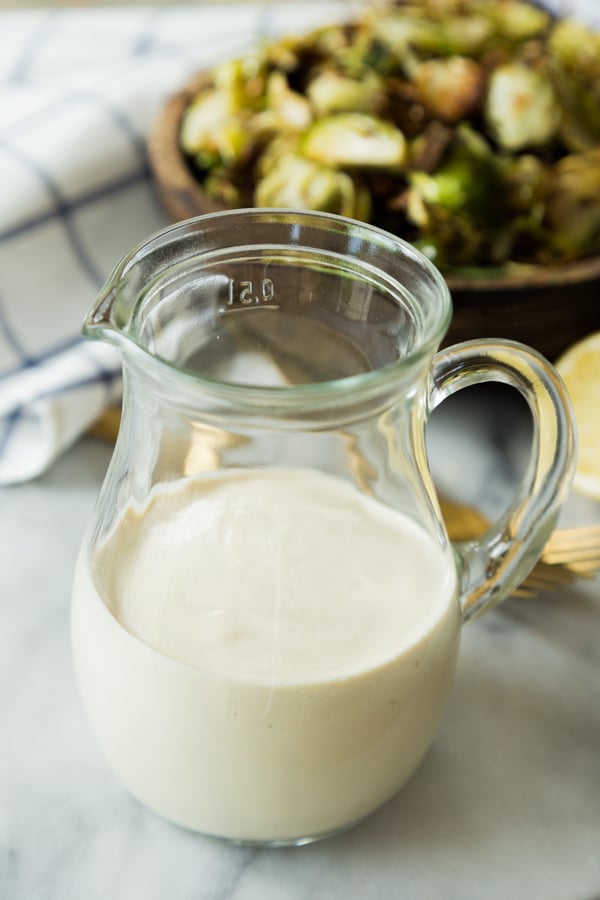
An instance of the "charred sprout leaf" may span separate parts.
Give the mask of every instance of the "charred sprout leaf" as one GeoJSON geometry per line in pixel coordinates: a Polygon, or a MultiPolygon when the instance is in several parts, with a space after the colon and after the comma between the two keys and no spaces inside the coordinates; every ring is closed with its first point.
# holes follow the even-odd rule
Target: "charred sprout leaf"
{"type": "Polygon", "coordinates": [[[435,259],[440,263],[462,264],[468,256],[478,253],[483,244],[483,235],[494,228],[502,213],[501,190],[501,178],[498,164],[488,145],[469,126],[463,125],[458,129],[453,142],[442,163],[435,172],[411,171],[408,176],[410,187],[407,213],[410,221],[419,227],[424,237],[435,250],[435,259]]]}
{"type": "Polygon", "coordinates": [[[354,41],[354,30],[352,26],[346,25],[328,25],[315,30],[313,34],[313,38],[311,42],[311,51],[316,55],[324,59],[331,59],[344,52],[347,47],[354,41]]]}
{"type": "Polygon", "coordinates": [[[370,202],[368,192],[354,181],[348,174],[335,170],[297,155],[289,154],[278,158],[268,173],[256,184],[255,201],[258,206],[300,208],[330,212],[368,221],[370,211],[370,202]]]}
{"type": "Polygon", "coordinates": [[[313,39],[313,34],[305,35],[290,34],[282,37],[264,47],[267,63],[272,69],[276,69],[285,73],[290,73],[296,70],[301,64],[301,60],[306,53],[313,39]]]}
{"type": "Polygon", "coordinates": [[[516,157],[507,157],[501,161],[502,195],[507,209],[511,212],[521,215],[530,215],[537,220],[543,214],[544,204],[549,182],[550,174],[547,166],[537,157],[531,154],[524,154],[516,157]]]}
{"type": "Polygon", "coordinates": [[[347,52],[349,47],[355,43],[354,26],[350,24],[346,26],[336,24],[315,29],[307,34],[296,34],[286,35],[268,44],[264,48],[266,62],[269,67],[290,74],[297,72],[307,66],[324,61],[332,62],[347,52]]]}
{"type": "Polygon", "coordinates": [[[476,111],[483,97],[486,76],[483,67],[474,60],[460,56],[452,56],[447,58],[425,61],[417,66],[412,77],[417,89],[420,102],[431,117],[450,123],[456,123],[468,117],[476,111]]]}
{"type": "Polygon", "coordinates": [[[421,228],[422,236],[413,242],[426,255],[439,266],[469,266],[478,260],[483,240],[481,230],[477,222],[466,214],[453,212],[441,207],[428,208],[421,228]]]}
{"type": "Polygon", "coordinates": [[[551,244],[563,258],[572,259],[591,253],[600,253],[600,147],[588,152],[565,157],[555,164],[552,174],[552,179],[547,199],[545,223],[551,231],[551,244]]]}
{"type": "Polygon", "coordinates": [[[517,156],[507,156],[500,159],[501,186],[500,193],[504,215],[500,216],[491,238],[488,250],[489,259],[500,264],[511,258],[526,259],[535,259],[537,250],[548,241],[547,230],[543,224],[546,197],[550,180],[550,167],[531,153],[517,156]]]}
{"type": "Polygon", "coordinates": [[[181,145],[185,152],[196,159],[197,166],[202,169],[225,161],[230,162],[237,160],[247,152],[252,141],[251,132],[250,114],[243,115],[232,111],[229,96],[222,90],[215,90],[206,94],[202,94],[189,106],[183,119],[180,136],[181,145]]]}
{"type": "Polygon", "coordinates": [[[275,71],[268,76],[266,95],[267,109],[260,115],[259,126],[263,129],[302,131],[309,125],[312,119],[312,110],[309,101],[301,94],[291,89],[285,76],[281,72],[275,71]]]}
{"type": "Polygon", "coordinates": [[[266,77],[265,60],[258,55],[249,55],[240,58],[228,61],[217,66],[213,70],[213,79],[216,90],[226,96],[231,111],[238,111],[247,110],[254,111],[261,108],[263,104],[266,77]]]}
{"type": "Polygon", "coordinates": [[[549,38],[548,47],[551,56],[569,69],[597,77],[600,73],[600,33],[594,32],[575,20],[565,19],[560,21],[555,25],[549,38]]]}
{"type": "Polygon", "coordinates": [[[190,103],[183,117],[180,133],[180,143],[186,153],[196,158],[199,168],[206,167],[211,159],[216,166],[226,162],[235,162],[247,152],[253,141],[253,114],[264,106],[265,98],[266,78],[263,61],[257,56],[249,56],[229,61],[215,67],[212,72],[212,86],[203,91],[190,103]]]}
{"type": "Polygon", "coordinates": [[[307,92],[310,101],[318,116],[326,116],[333,113],[348,112],[369,112],[383,105],[383,84],[381,79],[375,72],[365,71],[361,78],[353,78],[331,69],[326,69],[309,82],[307,92]]]}
{"type": "Polygon", "coordinates": [[[226,206],[234,206],[239,205],[242,199],[239,187],[233,181],[227,169],[220,166],[214,166],[208,174],[204,182],[204,187],[208,195],[222,204],[226,206]]]}
{"type": "Polygon", "coordinates": [[[402,9],[397,12],[383,13],[376,8],[371,14],[371,20],[366,15],[367,27],[371,29],[377,41],[390,50],[394,55],[397,61],[401,61],[405,58],[408,48],[415,48],[425,51],[435,52],[439,43],[439,29],[437,25],[424,17],[421,10],[402,9]]]}
{"type": "Polygon", "coordinates": [[[561,135],[567,147],[572,151],[589,150],[600,143],[600,36],[574,21],[566,20],[557,24],[553,30],[548,43],[551,70],[555,87],[563,108],[563,121],[561,127],[561,135]]]}
{"type": "Polygon", "coordinates": [[[299,135],[293,132],[282,132],[276,134],[264,147],[255,167],[255,175],[258,180],[268,174],[282,157],[300,155],[298,148],[299,139],[299,135]]]}
{"type": "Polygon", "coordinates": [[[390,76],[397,70],[398,60],[392,49],[368,29],[363,28],[357,34],[353,43],[337,56],[338,61],[346,71],[356,76],[362,76],[366,72],[372,72],[382,77],[390,76]]]}
{"type": "Polygon", "coordinates": [[[386,121],[361,113],[342,113],[316,121],[303,138],[302,152],[311,159],[332,167],[376,167],[394,168],[404,165],[407,153],[407,144],[403,133],[386,121]]]}
{"type": "Polygon", "coordinates": [[[563,114],[559,132],[562,140],[569,151],[576,152],[590,150],[597,146],[600,142],[600,90],[596,91],[588,85],[579,87],[576,80],[566,77],[560,81],[557,92],[560,97],[563,109],[563,114]]]}
{"type": "Polygon", "coordinates": [[[494,3],[490,3],[489,0],[481,0],[474,5],[478,11],[492,20],[499,34],[515,42],[525,41],[540,36],[549,26],[551,19],[547,12],[537,7],[519,0],[498,0],[494,3]]]}
{"type": "Polygon", "coordinates": [[[228,97],[225,92],[218,92],[214,91],[198,95],[188,106],[183,117],[180,133],[180,143],[184,151],[190,155],[194,155],[212,145],[212,131],[215,125],[231,118],[232,112],[228,97]]]}
{"type": "Polygon", "coordinates": [[[477,56],[488,46],[496,30],[494,22],[487,15],[452,15],[441,21],[435,21],[424,9],[399,7],[395,13],[381,15],[381,11],[375,10],[372,15],[374,19],[370,24],[377,38],[394,52],[398,60],[402,62],[411,48],[421,55],[431,55],[440,56],[458,54],[472,56],[477,56]]]}
{"type": "Polygon", "coordinates": [[[446,21],[439,31],[437,53],[448,55],[456,54],[470,56],[479,56],[490,44],[496,32],[496,26],[492,19],[485,15],[471,15],[457,16],[446,21]]]}
{"type": "Polygon", "coordinates": [[[496,215],[498,210],[498,192],[500,185],[500,176],[496,162],[492,154],[472,140],[472,133],[463,127],[442,164],[432,173],[416,171],[409,173],[409,183],[427,205],[433,205],[456,211],[462,210],[478,216],[482,222],[496,215]]]}
{"type": "Polygon", "coordinates": [[[446,125],[438,121],[432,120],[426,127],[420,136],[413,141],[410,154],[410,169],[432,173],[440,166],[446,152],[451,143],[453,136],[453,130],[446,125]]]}
{"type": "Polygon", "coordinates": [[[555,136],[560,122],[561,112],[552,84],[546,75],[519,62],[499,66],[491,75],[485,106],[485,117],[488,128],[501,147],[511,152],[547,144],[555,136]]]}

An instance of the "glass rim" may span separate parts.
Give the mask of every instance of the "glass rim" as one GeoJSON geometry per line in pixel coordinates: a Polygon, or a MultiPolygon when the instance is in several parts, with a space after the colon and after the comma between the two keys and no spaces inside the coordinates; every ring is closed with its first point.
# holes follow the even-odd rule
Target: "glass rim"
{"type": "MultiPolygon", "coordinates": [[[[176,386],[200,386],[211,395],[232,402],[241,400],[265,407],[272,407],[290,402],[296,405],[332,403],[337,406],[362,394],[373,395],[398,379],[420,361],[436,350],[447,331],[452,317],[452,301],[448,286],[440,270],[419,250],[405,240],[374,225],[331,213],[287,208],[252,207],[213,212],[180,221],[160,229],[135,245],[121,258],[83,324],[82,332],[86,337],[111,341],[122,353],[124,361],[131,357],[147,370],[149,366],[176,386]],[[262,385],[216,379],[170,361],[148,349],[137,335],[105,318],[99,321],[98,314],[126,283],[128,273],[154,249],[165,248],[195,231],[200,235],[216,222],[238,223],[255,221],[298,227],[302,225],[322,226],[324,236],[332,227],[348,237],[360,237],[392,254],[399,254],[419,268],[429,283],[428,290],[439,301],[440,315],[429,324],[414,347],[402,358],[365,372],[307,384],[262,385]]],[[[380,264],[352,255],[353,266],[359,271],[378,272],[386,283],[388,296],[393,300],[395,294],[414,299],[412,291],[383,269],[380,264]]],[[[322,246],[309,246],[283,238],[279,243],[269,241],[268,245],[274,252],[292,249],[307,253],[328,253],[322,246]]],[[[248,241],[219,248],[217,253],[241,251],[246,253],[254,247],[266,248],[265,241],[248,241]]],[[[210,260],[214,253],[200,250],[198,255],[210,260]]]]}

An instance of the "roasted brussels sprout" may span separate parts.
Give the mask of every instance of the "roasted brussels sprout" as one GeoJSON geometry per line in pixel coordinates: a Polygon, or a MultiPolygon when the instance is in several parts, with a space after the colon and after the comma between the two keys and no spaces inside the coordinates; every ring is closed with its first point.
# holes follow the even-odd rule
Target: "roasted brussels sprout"
{"type": "Polygon", "coordinates": [[[500,66],[491,73],[485,108],[485,117],[489,130],[503,149],[517,151],[527,148],[544,146],[550,142],[556,133],[560,120],[560,110],[551,81],[544,73],[517,62],[500,66]]]}
{"type": "Polygon", "coordinates": [[[481,13],[492,20],[499,34],[514,42],[526,41],[542,35],[550,23],[551,19],[548,12],[521,0],[497,0],[491,3],[487,0],[482,0],[477,5],[481,13]]]}
{"type": "Polygon", "coordinates": [[[593,253],[600,253],[600,148],[585,153],[566,156],[556,163],[553,170],[547,197],[545,223],[549,229],[551,247],[565,259],[573,259],[593,253]]]}
{"type": "Polygon", "coordinates": [[[384,97],[382,80],[378,74],[367,70],[362,77],[352,77],[331,69],[326,69],[309,82],[307,89],[307,93],[310,103],[318,116],[325,116],[336,113],[345,112],[363,112],[368,113],[383,105],[384,97]]]}
{"type": "Polygon", "coordinates": [[[291,89],[286,77],[280,72],[274,71],[268,77],[266,88],[266,108],[261,115],[257,117],[261,130],[267,129],[280,130],[301,131],[309,125],[313,117],[311,105],[303,95],[291,89]]]}
{"type": "Polygon", "coordinates": [[[419,227],[422,235],[430,247],[429,254],[438,264],[465,263],[476,258],[488,235],[494,233],[496,222],[501,212],[502,196],[501,174],[498,163],[490,147],[467,126],[462,126],[456,133],[443,161],[434,172],[411,171],[408,176],[410,186],[407,210],[409,220],[419,227]]]}
{"type": "Polygon", "coordinates": [[[181,122],[180,143],[191,169],[211,197],[224,205],[263,205],[320,209],[374,222],[423,248],[441,267],[549,264],[600,253],[600,35],[575,20],[559,19],[527,0],[385,0],[362,8],[352,20],[263,43],[256,52],[213,68],[204,89],[192,100],[181,122]]]}
{"type": "Polygon", "coordinates": [[[362,220],[368,220],[370,212],[370,200],[368,192],[358,184],[347,174],[297,155],[291,154],[279,157],[268,172],[257,184],[255,194],[256,206],[301,208],[335,213],[362,220]]]}
{"type": "Polygon", "coordinates": [[[459,16],[452,15],[438,22],[428,14],[426,3],[420,8],[407,7],[382,16],[376,10],[373,14],[371,26],[377,38],[394,52],[399,62],[403,62],[411,48],[417,51],[420,55],[447,56],[457,54],[477,56],[488,46],[496,29],[494,22],[487,16],[475,14],[459,16]]]}
{"type": "Polygon", "coordinates": [[[419,99],[429,116],[447,123],[457,123],[470,117],[479,108],[485,87],[485,73],[483,67],[475,61],[461,56],[452,56],[447,58],[425,61],[418,65],[413,73],[412,78],[417,90],[419,99]]]}
{"type": "Polygon", "coordinates": [[[396,168],[402,165],[406,159],[407,143],[402,133],[394,126],[382,120],[363,113],[345,113],[318,120],[305,135],[301,145],[302,152],[309,158],[334,167],[375,167],[396,168]]]}
{"type": "Polygon", "coordinates": [[[564,20],[554,27],[548,43],[550,66],[556,90],[562,102],[563,119],[561,129],[561,135],[567,147],[574,152],[589,150],[600,144],[600,36],[574,21],[564,20]]]}
{"type": "Polygon", "coordinates": [[[226,92],[217,89],[214,92],[199,96],[189,107],[183,119],[180,138],[181,146],[186,153],[195,158],[196,163],[200,169],[207,169],[214,165],[232,162],[239,159],[248,149],[251,140],[250,115],[232,111],[226,92]]]}

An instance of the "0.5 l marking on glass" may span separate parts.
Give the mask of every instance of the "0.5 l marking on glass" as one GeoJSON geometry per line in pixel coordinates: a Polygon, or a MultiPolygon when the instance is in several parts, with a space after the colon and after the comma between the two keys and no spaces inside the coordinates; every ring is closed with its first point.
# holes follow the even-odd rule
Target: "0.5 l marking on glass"
{"type": "Polygon", "coordinates": [[[275,298],[275,294],[273,282],[269,278],[264,278],[257,284],[255,293],[255,284],[252,280],[238,281],[232,278],[228,278],[228,292],[227,307],[236,306],[238,303],[244,306],[272,304],[275,298]]]}

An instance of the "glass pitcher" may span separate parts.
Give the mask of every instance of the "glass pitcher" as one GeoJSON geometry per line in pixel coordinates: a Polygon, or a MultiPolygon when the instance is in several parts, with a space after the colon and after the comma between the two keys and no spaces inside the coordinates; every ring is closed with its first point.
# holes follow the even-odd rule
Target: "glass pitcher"
{"type": "Polygon", "coordinates": [[[122,422],[113,456],[78,562],[73,591],[72,634],[75,669],[83,702],[98,742],[116,775],[139,800],[175,823],[229,840],[270,844],[301,843],[339,831],[362,819],[394,795],[415,770],[435,735],[452,683],[461,626],[511,593],[532,567],[549,535],[573,473],[574,435],[567,397],[557,374],[536,352],[511,342],[481,340],[437,351],[451,319],[451,301],[443,278],[428,260],[408,244],[374,227],[332,215],[283,210],[244,210],[204,216],[168,228],[132,250],[119,264],[84,324],[87,336],[111,341],[122,353],[124,385],[122,422]],[[514,386],[527,399],[535,429],[531,459],[513,507],[479,540],[452,546],[447,536],[427,463],[424,431],[429,414],[443,399],[464,386],[495,380],[514,386]]]}

